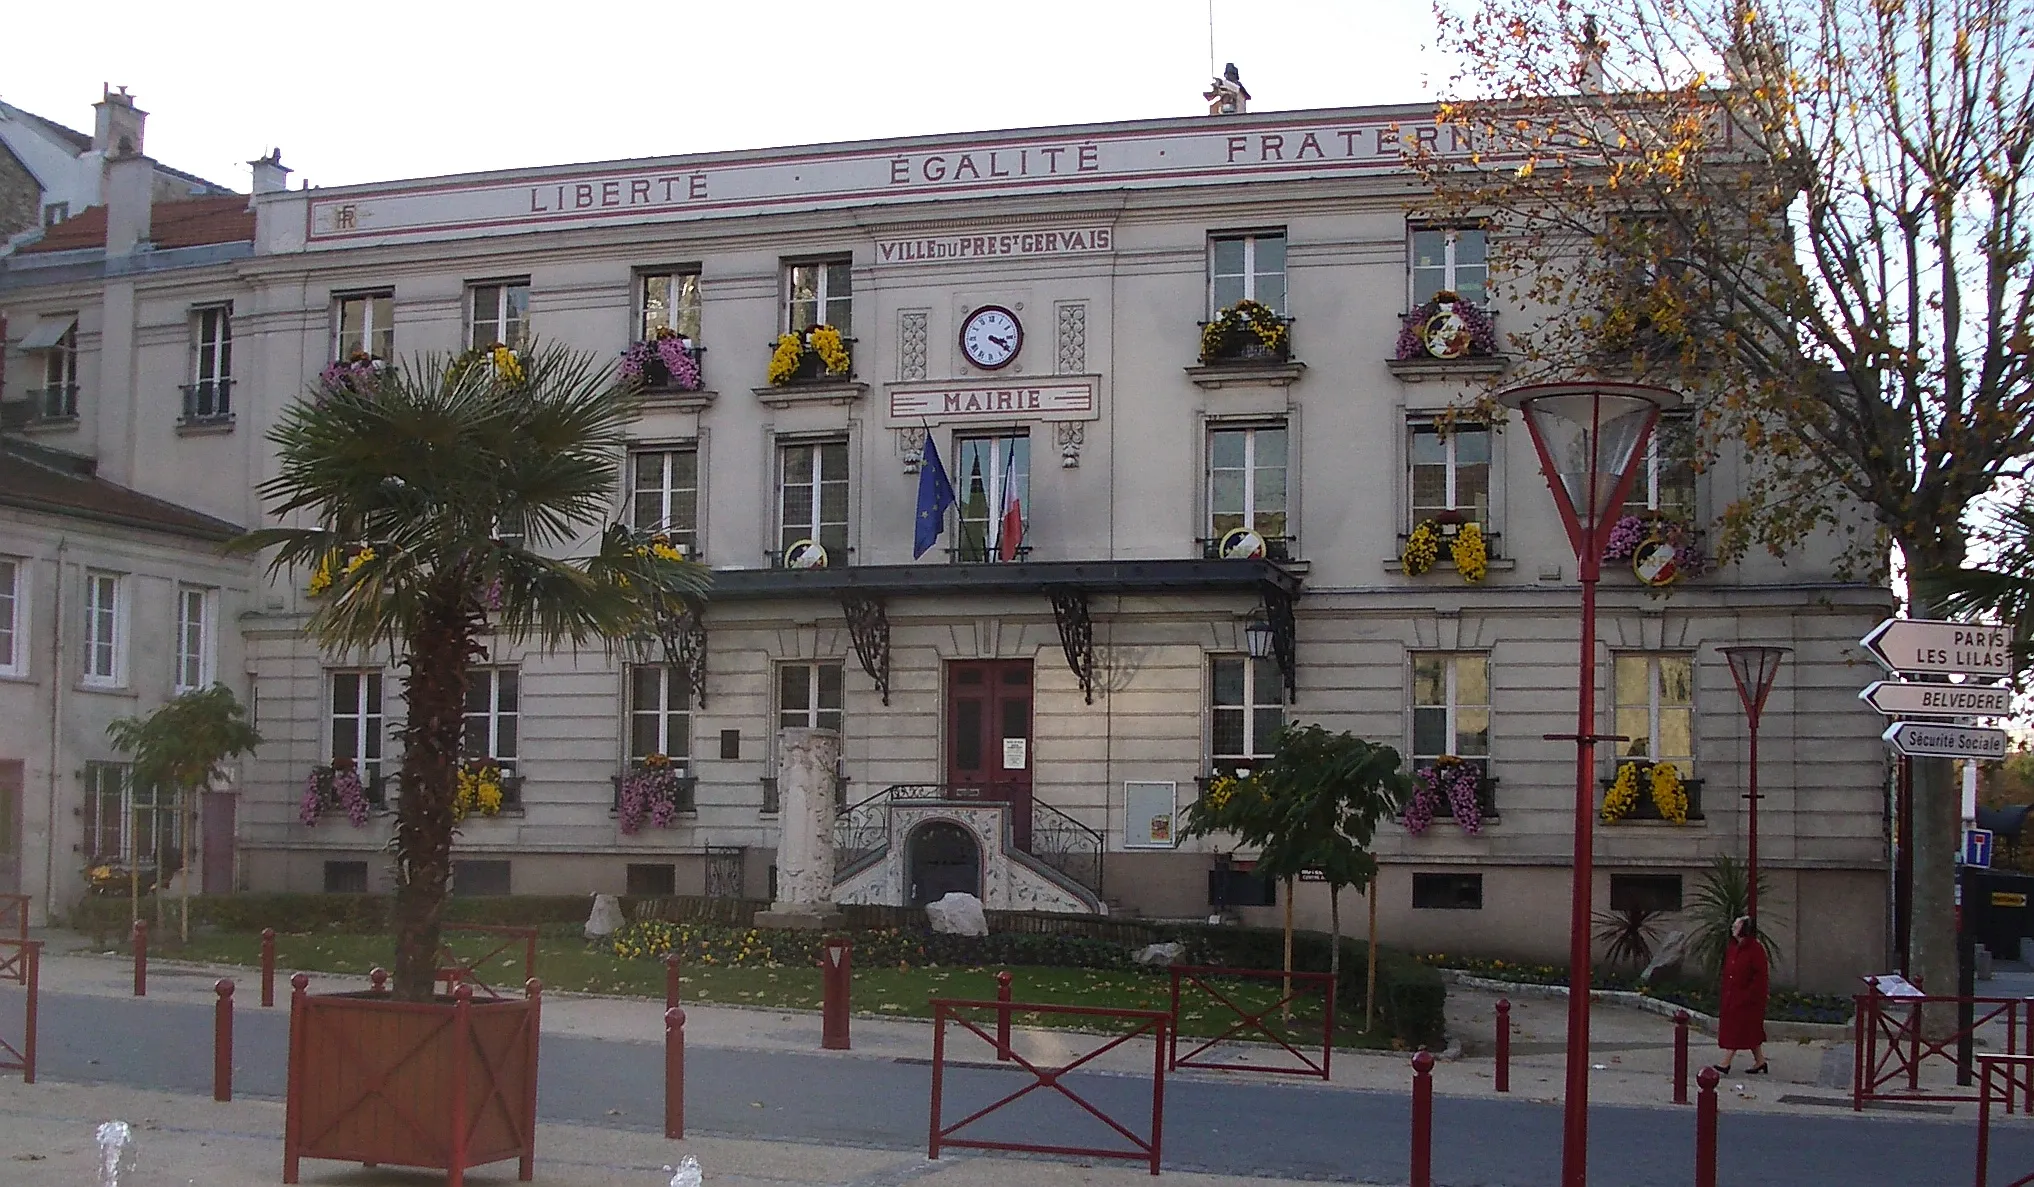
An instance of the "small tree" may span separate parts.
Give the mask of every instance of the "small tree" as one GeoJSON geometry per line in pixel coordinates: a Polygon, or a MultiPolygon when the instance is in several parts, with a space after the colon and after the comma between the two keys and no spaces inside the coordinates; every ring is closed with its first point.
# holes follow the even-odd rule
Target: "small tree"
{"type": "Polygon", "coordinates": [[[225,762],[254,750],[262,742],[232,691],[221,683],[183,694],[144,716],[122,718],[110,724],[106,733],[116,749],[133,755],[132,785],[173,792],[182,839],[182,867],[185,871],[180,933],[187,942],[189,926],[190,800],[224,775],[225,762]]]}

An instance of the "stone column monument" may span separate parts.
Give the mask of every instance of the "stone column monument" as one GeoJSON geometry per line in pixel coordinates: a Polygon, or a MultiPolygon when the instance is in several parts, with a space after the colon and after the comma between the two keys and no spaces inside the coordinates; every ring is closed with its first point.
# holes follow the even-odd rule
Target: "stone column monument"
{"type": "Polygon", "coordinates": [[[841,918],[832,901],[834,870],[833,837],[836,814],[836,775],[840,736],[833,730],[793,727],[781,729],[778,736],[778,781],[781,833],[776,855],[778,891],[769,910],[756,914],[755,925],[760,928],[824,929],[838,926],[841,918]]]}

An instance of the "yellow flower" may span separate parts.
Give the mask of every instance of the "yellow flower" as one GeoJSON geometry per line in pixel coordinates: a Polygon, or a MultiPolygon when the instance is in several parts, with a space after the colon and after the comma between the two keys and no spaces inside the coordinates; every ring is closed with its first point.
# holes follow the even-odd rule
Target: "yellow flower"
{"type": "Polygon", "coordinates": [[[1474,521],[1462,525],[1451,544],[1451,553],[1463,582],[1471,584],[1481,582],[1488,573],[1488,550],[1480,528],[1474,521]]]}
{"type": "Polygon", "coordinates": [[[808,339],[811,347],[820,358],[829,376],[845,376],[851,368],[851,358],[846,348],[845,342],[839,330],[829,325],[821,324],[809,330],[808,339]]]}
{"type": "Polygon", "coordinates": [[[328,553],[320,559],[311,576],[307,585],[307,595],[313,598],[321,597],[329,590],[334,580],[333,565],[333,554],[328,553]]]}
{"type": "Polygon", "coordinates": [[[1688,798],[1676,764],[1669,762],[1658,762],[1652,766],[1650,774],[1650,792],[1653,803],[1663,819],[1675,824],[1686,824],[1689,805],[1688,798]]]}
{"type": "Polygon", "coordinates": [[[363,546],[348,559],[342,571],[342,576],[351,576],[364,565],[374,560],[377,554],[371,546],[363,546]]]}
{"type": "Polygon", "coordinates": [[[521,385],[526,377],[523,366],[513,351],[506,346],[497,344],[491,351],[491,358],[498,377],[503,381],[511,385],[521,385]]]}
{"type": "Polygon", "coordinates": [[[1627,762],[1619,765],[1613,784],[1606,795],[1600,817],[1607,823],[1613,823],[1629,816],[1637,804],[1638,763],[1627,762]]]}
{"type": "Polygon", "coordinates": [[[1402,556],[1403,569],[1407,575],[1417,577],[1429,571],[1438,557],[1439,529],[1430,519],[1417,525],[1409,535],[1402,556]]]}
{"type": "Polygon", "coordinates": [[[795,333],[787,333],[780,336],[771,356],[767,371],[768,382],[773,385],[787,384],[796,374],[803,354],[804,347],[800,336],[795,333]]]}
{"type": "Polygon", "coordinates": [[[499,813],[503,803],[503,793],[499,783],[485,782],[479,785],[476,793],[478,807],[482,814],[491,816],[499,813]]]}
{"type": "Polygon", "coordinates": [[[667,543],[659,543],[652,546],[651,551],[654,556],[667,561],[681,561],[685,559],[684,554],[675,547],[667,543]]]}

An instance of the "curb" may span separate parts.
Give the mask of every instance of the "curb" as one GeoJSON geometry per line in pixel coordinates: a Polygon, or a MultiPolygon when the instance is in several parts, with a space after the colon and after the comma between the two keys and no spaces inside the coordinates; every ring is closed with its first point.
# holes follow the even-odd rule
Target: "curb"
{"type": "MultiPolygon", "coordinates": [[[[1716,1032],[1717,1019],[1694,1009],[1635,992],[1605,989],[1590,991],[1591,1001],[1627,1007],[1671,1019],[1680,1011],[1686,1010],[1692,1028],[1713,1036],[1716,1032]]],[[[1565,1000],[1571,993],[1568,986],[1503,981],[1441,968],[1442,976],[1451,984],[1510,996],[1565,1000]]],[[[1853,1026],[1847,1023],[1815,1023],[1767,1019],[1765,1026],[1769,1040],[1812,1041],[1844,1041],[1853,1038],[1853,1026]]]]}

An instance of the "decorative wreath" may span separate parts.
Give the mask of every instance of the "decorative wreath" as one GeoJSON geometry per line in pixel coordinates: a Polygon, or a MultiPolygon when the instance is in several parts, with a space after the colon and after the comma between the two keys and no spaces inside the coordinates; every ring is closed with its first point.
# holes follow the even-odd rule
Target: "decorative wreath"
{"type": "Polygon", "coordinates": [[[1488,357],[1498,353],[1498,342],[1493,321],[1487,310],[1449,290],[1443,290],[1404,316],[1395,352],[1398,361],[1436,357],[1488,357]],[[1429,344],[1429,330],[1445,306],[1461,323],[1467,334],[1465,348],[1456,353],[1444,354],[1432,350],[1429,344]]]}

